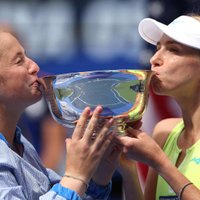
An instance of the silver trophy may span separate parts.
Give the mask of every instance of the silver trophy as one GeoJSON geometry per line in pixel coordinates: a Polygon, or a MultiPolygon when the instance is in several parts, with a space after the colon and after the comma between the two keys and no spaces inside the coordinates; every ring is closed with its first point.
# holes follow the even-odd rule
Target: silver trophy
{"type": "Polygon", "coordinates": [[[53,118],[59,123],[66,127],[74,127],[81,114],[85,107],[89,106],[93,111],[97,105],[100,105],[104,108],[99,120],[99,124],[104,123],[105,120],[114,117],[114,123],[113,127],[118,134],[123,134],[127,124],[141,119],[147,105],[148,99],[150,82],[153,72],[149,70],[140,70],[124,69],[122,70],[106,70],[94,71],[71,73],[47,76],[43,77],[42,80],[44,84],[44,95],[53,118]]]}

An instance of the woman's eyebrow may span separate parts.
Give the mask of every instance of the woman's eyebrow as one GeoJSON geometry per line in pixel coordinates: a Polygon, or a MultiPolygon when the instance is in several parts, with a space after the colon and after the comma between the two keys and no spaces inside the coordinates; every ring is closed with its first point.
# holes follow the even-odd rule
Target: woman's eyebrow
{"type": "MultiPolygon", "coordinates": [[[[174,44],[181,45],[179,43],[173,40],[168,40],[164,43],[167,44],[174,44]]],[[[159,41],[157,44],[157,46],[161,45],[162,43],[159,41]]]]}
{"type": "Polygon", "coordinates": [[[13,56],[12,61],[14,61],[17,57],[22,56],[26,55],[25,54],[25,50],[23,48],[21,51],[19,51],[13,56]]]}
{"type": "Polygon", "coordinates": [[[18,57],[23,55],[22,52],[18,52],[13,56],[12,61],[13,61],[18,57]]]}
{"type": "Polygon", "coordinates": [[[171,40],[170,40],[166,42],[166,44],[170,44],[181,45],[181,44],[175,41],[171,40]]]}

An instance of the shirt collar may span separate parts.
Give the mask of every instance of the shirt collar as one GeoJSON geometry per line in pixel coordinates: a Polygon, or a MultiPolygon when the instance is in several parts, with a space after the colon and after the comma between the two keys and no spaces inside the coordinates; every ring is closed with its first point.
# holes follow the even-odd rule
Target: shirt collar
{"type": "Polygon", "coordinates": [[[0,140],[4,141],[9,147],[9,144],[1,132],[0,134],[0,140]]]}
{"type": "MultiPolygon", "coordinates": [[[[14,142],[16,143],[21,143],[21,129],[18,127],[17,126],[15,131],[14,142]]],[[[10,146],[8,142],[2,133],[0,133],[0,140],[4,141],[10,148],[10,146]]]]}

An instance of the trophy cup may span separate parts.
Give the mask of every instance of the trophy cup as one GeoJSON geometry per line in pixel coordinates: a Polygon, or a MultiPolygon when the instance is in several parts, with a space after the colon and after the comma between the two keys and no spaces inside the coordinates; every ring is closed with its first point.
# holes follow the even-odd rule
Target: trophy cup
{"type": "Polygon", "coordinates": [[[119,135],[123,135],[127,124],[134,121],[140,120],[147,106],[150,82],[153,72],[149,70],[141,70],[123,69],[121,70],[105,70],[70,73],[42,77],[44,85],[44,95],[53,118],[59,123],[66,127],[73,128],[75,125],[85,107],[89,106],[93,111],[97,105],[101,105],[103,108],[99,121],[100,125],[104,120],[114,117],[114,124],[113,126],[115,130],[119,135]]]}

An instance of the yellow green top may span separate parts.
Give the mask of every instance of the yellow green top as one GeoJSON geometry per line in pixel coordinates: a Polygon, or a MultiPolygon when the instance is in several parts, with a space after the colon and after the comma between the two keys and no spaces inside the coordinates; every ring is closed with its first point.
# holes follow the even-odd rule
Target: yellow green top
{"type": "MultiPolygon", "coordinates": [[[[186,176],[194,185],[200,189],[200,140],[199,140],[189,148],[187,149],[185,158],[178,168],[180,172],[186,176]]],[[[177,140],[184,127],[183,121],[177,125],[169,135],[165,144],[163,148],[164,151],[173,163],[175,165],[179,155],[181,151],[182,150],[178,148],[177,144],[177,140]]],[[[164,179],[160,176],[158,176],[157,188],[156,193],[156,200],[166,200],[168,199],[173,200],[177,199],[177,195],[175,193],[164,179]]]]}

